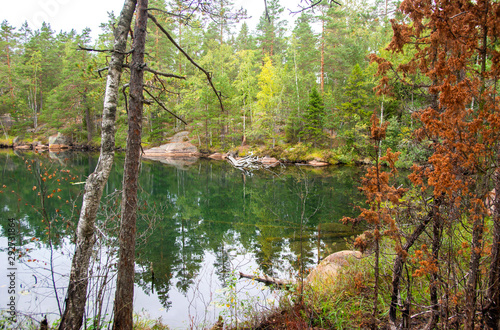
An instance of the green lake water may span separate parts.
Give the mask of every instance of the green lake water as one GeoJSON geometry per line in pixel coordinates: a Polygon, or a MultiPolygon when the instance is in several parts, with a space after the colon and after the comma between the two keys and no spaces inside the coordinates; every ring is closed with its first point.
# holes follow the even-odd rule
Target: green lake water
{"type": "MultiPolygon", "coordinates": [[[[136,313],[160,320],[174,328],[206,325],[221,315],[242,318],[232,308],[234,301],[250,305],[254,299],[260,299],[259,305],[274,305],[276,293],[248,280],[238,279],[239,272],[265,274],[282,278],[295,278],[303,270],[311,269],[325,255],[345,248],[354,231],[338,221],[344,216],[355,216],[354,207],[363,199],[358,190],[362,170],[354,167],[331,167],[319,169],[303,166],[291,166],[255,171],[248,176],[223,161],[194,160],[164,162],[143,161],[140,174],[140,208],[137,226],[136,288],[134,306],[136,313]]],[[[0,248],[1,265],[7,262],[7,239],[8,219],[14,219],[17,227],[16,238],[20,256],[17,261],[17,308],[40,319],[47,314],[52,321],[57,319],[64,300],[77,221],[86,177],[96,166],[98,156],[75,152],[35,154],[1,151],[0,156],[1,223],[0,248]]],[[[89,294],[88,318],[96,317],[96,296],[102,296],[103,314],[109,314],[112,309],[119,204],[124,155],[119,154],[105,191],[98,219],[98,239],[89,294]],[[107,283],[104,292],[98,291],[102,283],[107,283]]],[[[6,275],[0,274],[0,290],[6,290],[6,275]]],[[[2,310],[6,307],[7,297],[2,291],[0,301],[2,310]]]]}

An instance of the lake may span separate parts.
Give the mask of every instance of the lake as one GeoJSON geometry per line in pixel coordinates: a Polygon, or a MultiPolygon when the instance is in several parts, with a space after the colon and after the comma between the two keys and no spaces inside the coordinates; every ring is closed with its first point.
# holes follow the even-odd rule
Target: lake
{"type": "MultiPolygon", "coordinates": [[[[283,278],[296,278],[303,275],[323,257],[333,252],[348,248],[348,241],[354,234],[351,228],[338,222],[344,216],[356,216],[354,206],[361,203],[362,197],[357,189],[362,170],[355,167],[342,166],[319,169],[303,166],[289,166],[258,170],[247,176],[226,162],[200,159],[196,160],[156,162],[143,160],[140,175],[138,232],[134,310],[141,317],[159,319],[172,328],[202,327],[217,319],[220,314],[234,322],[242,321],[254,309],[268,309],[274,306],[280,293],[246,279],[239,279],[239,273],[262,274],[283,278]]],[[[64,301],[78,216],[86,177],[96,166],[98,155],[76,152],[34,154],[0,151],[1,174],[0,178],[1,206],[0,264],[8,265],[8,226],[15,222],[17,255],[16,266],[17,310],[40,321],[45,314],[51,320],[57,320],[64,301]]],[[[98,219],[97,241],[92,267],[87,316],[89,324],[111,313],[112,307],[121,185],[124,155],[118,153],[114,169],[106,186],[98,219]]],[[[1,308],[5,309],[9,299],[6,293],[9,285],[7,267],[1,267],[5,273],[0,275],[1,308]]]]}

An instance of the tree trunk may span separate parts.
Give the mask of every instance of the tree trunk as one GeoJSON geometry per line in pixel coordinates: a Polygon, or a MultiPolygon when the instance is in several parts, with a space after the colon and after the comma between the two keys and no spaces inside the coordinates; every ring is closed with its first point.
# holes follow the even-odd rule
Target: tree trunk
{"type": "Polygon", "coordinates": [[[486,296],[485,321],[489,329],[500,329],[500,170],[497,169],[494,176],[495,184],[495,195],[493,201],[493,241],[491,253],[491,262],[488,277],[488,288],[486,296]]]}
{"type": "Polygon", "coordinates": [[[466,296],[465,302],[466,317],[464,329],[474,330],[477,294],[477,285],[479,273],[479,264],[482,250],[483,222],[482,217],[477,216],[473,223],[471,254],[469,265],[468,277],[465,296],[466,296]]]}
{"type": "Polygon", "coordinates": [[[120,247],[114,309],[114,318],[113,329],[133,329],[133,305],[135,261],[136,225],[138,203],[137,196],[141,149],[142,117],[143,111],[143,90],[144,58],[148,12],[147,11],[148,0],[139,0],[137,4],[137,17],[134,31],[135,35],[133,46],[134,51],[132,57],[130,85],[130,105],[128,113],[128,130],[126,154],[123,179],[123,191],[121,209],[121,222],[119,240],[120,247]]]}
{"type": "MultiPolygon", "coordinates": [[[[438,293],[438,285],[439,277],[437,273],[433,271],[431,274],[430,292],[430,296],[432,312],[431,317],[427,326],[427,329],[435,329],[439,320],[440,316],[440,309],[438,293]]],[[[433,222],[432,252],[432,258],[435,263],[437,268],[439,269],[439,254],[441,245],[442,229],[442,221],[439,214],[435,212],[433,222]]]]}
{"type": "Polygon", "coordinates": [[[324,51],[325,43],[324,39],[325,25],[324,19],[322,19],[322,24],[321,43],[321,60],[320,79],[320,87],[321,93],[323,96],[324,90],[324,51]]]}
{"type": "Polygon", "coordinates": [[[76,248],[72,263],[65,308],[59,328],[71,330],[80,329],[83,321],[86,300],[88,281],[88,269],[93,247],[95,241],[94,232],[95,221],[103,189],[108,179],[114,159],[116,120],[116,111],[118,99],[119,86],[126,49],[127,37],[137,0],[125,0],[125,1],[115,33],[114,51],[110,60],[105,95],[103,112],[100,155],[98,163],[94,172],[90,174],[86,182],[81,211],[77,229],[76,248]]]}
{"type": "MultiPolygon", "coordinates": [[[[397,307],[399,292],[399,288],[400,282],[402,275],[403,266],[405,262],[404,258],[402,254],[398,254],[394,260],[393,271],[392,288],[390,308],[389,313],[390,321],[397,327],[397,307]]],[[[433,217],[434,211],[435,206],[433,206],[426,217],[419,223],[418,227],[414,230],[412,234],[407,240],[405,244],[402,249],[405,253],[409,250],[424,231],[426,227],[433,217]]]]}

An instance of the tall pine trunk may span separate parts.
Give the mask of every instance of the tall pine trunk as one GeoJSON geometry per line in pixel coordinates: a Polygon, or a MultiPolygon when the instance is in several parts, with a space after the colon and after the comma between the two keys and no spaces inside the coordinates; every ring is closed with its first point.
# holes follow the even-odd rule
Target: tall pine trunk
{"type": "Polygon", "coordinates": [[[95,170],[88,178],[86,182],[81,211],[77,229],[76,248],[72,263],[65,306],[59,329],[80,329],[82,325],[87,295],[89,264],[95,240],[95,221],[102,194],[113,164],[114,158],[116,122],[116,112],[122,68],[126,50],[127,38],[136,4],[136,0],[125,0],[115,32],[115,41],[114,48],[109,65],[103,110],[100,157],[95,170]]]}
{"type": "Polygon", "coordinates": [[[114,318],[113,329],[133,329],[133,308],[135,261],[136,225],[138,202],[137,192],[140,162],[143,106],[143,93],[144,57],[148,14],[147,12],[148,0],[139,0],[137,4],[137,17],[135,27],[135,37],[133,45],[130,85],[130,107],[128,113],[128,129],[126,153],[123,180],[123,191],[121,207],[121,222],[119,240],[120,245],[118,267],[116,292],[114,306],[114,318]]]}

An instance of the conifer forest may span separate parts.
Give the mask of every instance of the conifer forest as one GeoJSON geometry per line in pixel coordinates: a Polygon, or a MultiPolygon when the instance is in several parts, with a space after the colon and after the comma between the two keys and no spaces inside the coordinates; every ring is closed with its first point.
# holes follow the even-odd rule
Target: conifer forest
{"type": "MultiPolygon", "coordinates": [[[[257,309],[243,318],[221,313],[213,329],[500,329],[500,196],[500,115],[500,3],[494,0],[302,0],[292,7],[284,0],[262,0],[265,9],[252,28],[245,7],[239,8],[230,0],[125,0],[121,13],[110,13],[95,38],[90,30],[53,31],[49,22],[34,30],[28,23],[13,27],[6,18],[0,25],[0,144],[4,147],[48,144],[49,136],[64,135],[75,149],[90,149],[100,154],[94,170],[78,182],[81,195],[71,226],[72,260],[54,329],[87,329],[86,313],[96,247],[102,236],[100,221],[116,154],[124,153],[114,235],[116,252],[113,307],[107,318],[100,315],[95,327],[119,329],[140,328],[134,314],[134,291],[140,259],[139,231],[145,209],[159,207],[156,203],[147,205],[139,178],[146,171],[141,154],[164,144],[177,132],[190,132],[184,139],[193,144],[204,158],[216,152],[229,155],[234,162],[245,156],[272,156],[282,165],[304,168],[313,161],[340,167],[355,167],[363,174],[349,179],[357,185],[362,201],[352,204],[353,212],[329,221],[327,213],[307,207],[305,200],[314,194],[313,185],[301,169],[293,179],[301,186],[291,207],[302,239],[304,228],[311,228],[310,247],[318,251],[318,267],[306,270],[302,242],[296,255],[295,279],[286,283],[266,268],[261,277],[244,276],[276,285],[283,296],[271,312],[257,309]],[[337,265],[332,276],[314,275],[320,270],[321,228],[328,221],[353,231],[345,240],[346,255],[329,254],[337,265]]],[[[243,186],[245,212],[263,215],[267,226],[252,223],[256,237],[287,216],[279,215],[280,205],[266,205],[275,198],[262,192],[264,206],[246,210],[247,188],[254,172],[236,173],[243,186]]],[[[57,176],[39,169],[39,184],[29,189],[39,194],[45,181],[57,176]]],[[[196,218],[197,209],[216,213],[199,197],[189,219],[196,218]]],[[[39,213],[50,235],[52,217],[45,211],[39,213]]],[[[290,178],[278,173],[268,181],[270,185],[290,178]]],[[[226,306],[234,313],[242,306],[230,299],[226,306]]],[[[0,195],[10,193],[10,185],[2,181],[0,195]]],[[[168,201],[173,204],[182,202],[180,195],[168,201]]],[[[313,169],[322,180],[328,175],[313,169]]],[[[282,239],[276,233],[269,241],[282,239]]],[[[225,180],[216,183],[224,190],[225,180]]],[[[169,213],[174,219],[181,211],[169,213]]],[[[26,168],[31,175],[36,166],[26,168]]],[[[333,204],[324,196],[323,203],[333,204]]]]}

